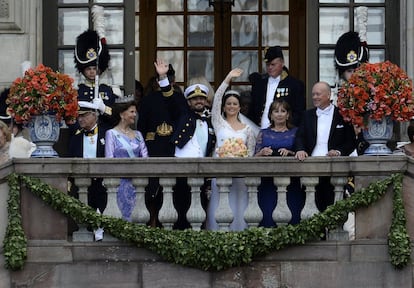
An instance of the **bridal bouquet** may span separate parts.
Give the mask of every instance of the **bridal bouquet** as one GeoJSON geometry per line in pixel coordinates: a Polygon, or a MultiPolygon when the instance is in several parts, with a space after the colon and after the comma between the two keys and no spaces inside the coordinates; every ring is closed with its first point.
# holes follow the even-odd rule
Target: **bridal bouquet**
{"type": "Polygon", "coordinates": [[[248,151],[247,147],[244,142],[243,139],[239,138],[229,138],[224,141],[223,145],[217,148],[216,152],[219,157],[247,157],[248,155],[248,151]]]}

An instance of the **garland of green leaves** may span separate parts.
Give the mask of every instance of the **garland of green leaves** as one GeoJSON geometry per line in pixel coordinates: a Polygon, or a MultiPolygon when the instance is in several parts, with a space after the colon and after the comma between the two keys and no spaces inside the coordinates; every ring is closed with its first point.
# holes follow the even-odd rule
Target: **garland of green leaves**
{"type": "Polygon", "coordinates": [[[405,215],[402,197],[402,174],[394,174],[383,180],[373,183],[357,192],[348,198],[337,202],[329,207],[322,213],[316,214],[297,225],[285,225],[273,229],[257,228],[251,228],[241,232],[221,232],[188,230],[180,231],[152,228],[128,222],[118,218],[100,215],[85,204],[34,178],[13,174],[8,177],[10,191],[8,205],[9,220],[4,242],[4,252],[6,263],[6,268],[14,270],[22,269],[27,255],[27,241],[21,224],[20,205],[20,184],[24,185],[31,191],[52,207],[57,210],[72,218],[77,222],[95,227],[105,227],[106,231],[117,238],[134,243],[139,247],[144,247],[157,253],[168,261],[205,270],[220,270],[249,263],[256,257],[293,245],[297,245],[320,238],[325,228],[334,229],[345,222],[348,211],[354,211],[358,208],[368,206],[378,200],[386,193],[388,187],[393,183],[394,193],[393,219],[389,234],[388,245],[392,264],[397,268],[404,268],[410,260],[411,250],[410,240],[405,225],[405,215]]]}

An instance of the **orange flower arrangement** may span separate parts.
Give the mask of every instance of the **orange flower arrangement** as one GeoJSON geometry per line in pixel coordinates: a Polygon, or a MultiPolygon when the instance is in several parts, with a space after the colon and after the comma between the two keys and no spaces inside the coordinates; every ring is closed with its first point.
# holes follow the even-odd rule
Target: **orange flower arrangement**
{"type": "Polygon", "coordinates": [[[389,61],[372,64],[366,62],[356,69],[349,80],[343,84],[338,93],[338,107],[345,121],[349,121],[361,127],[365,127],[368,119],[380,120],[384,117],[390,117],[392,120],[401,122],[410,120],[414,115],[414,109],[412,89],[412,81],[402,69],[389,61]]]}
{"type": "Polygon", "coordinates": [[[229,138],[224,141],[222,146],[218,147],[216,150],[218,156],[221,157],[247,157],[248,155],[248,151],[247,147],[244,143],[244,141],[240,138],[229,138]]]}
{"type": "Polygon", "coordinates": [[[39,64],[35,69],[31,68],[27,70],[22,78],[18,78],[12,83],[8,97],[6,101],[8,105],[7,112],[14,118],[16,123],[27,123],[31,120],[32,116],[48,113],[54,113],[57,121],[65,120],[67,124],[75,123],[78,111],[77,95],[77,90],[73,88],[73,79],[67,75],[54,71],[49,67],[39,64]]]}

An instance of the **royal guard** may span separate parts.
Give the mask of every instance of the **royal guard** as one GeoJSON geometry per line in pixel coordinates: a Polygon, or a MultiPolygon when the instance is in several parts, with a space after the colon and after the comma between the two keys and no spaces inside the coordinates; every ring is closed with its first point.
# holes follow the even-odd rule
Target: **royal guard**
{"type": "Polygon", "coordinates": [[[104,25],[103,8],[95,5],[92,9],[95,30],[88,30],[79,35],[76,40],[74,55],[75,64],[76,68],[83,77],[78,89],[78,100],[92,102],[97,106],[100,113],[100,120],[109,127],[112,126],[110,119],[112,112],[112,107],[115,102],[116,96],[110,86],[99,81],[101,75],[105,72],[109,65],[110,57],[104,33],[104,25]]]}

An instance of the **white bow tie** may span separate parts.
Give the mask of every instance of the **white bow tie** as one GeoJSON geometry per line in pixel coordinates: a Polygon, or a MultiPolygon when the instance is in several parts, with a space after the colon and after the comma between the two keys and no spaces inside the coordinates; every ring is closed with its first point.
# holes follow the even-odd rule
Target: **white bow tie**
{"type": "Polygon", "coordinates": [[[317,108],[316,113],[318,117],[322,116],[323,115],[329,115],[331,110],[332,105],[331,107],[331,105],[323,110],[319,108],[317,108]]]}

